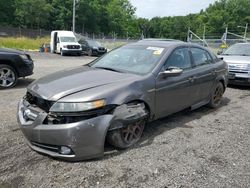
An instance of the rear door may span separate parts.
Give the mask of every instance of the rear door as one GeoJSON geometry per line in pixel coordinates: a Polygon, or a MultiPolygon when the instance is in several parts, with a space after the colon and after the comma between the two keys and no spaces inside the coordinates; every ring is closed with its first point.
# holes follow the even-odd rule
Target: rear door
{"type": "Polygon", "coordinates": [[[194,83],[198,89],[196,93],[194,93],[195,97],[198,100],[193,102],[197,103],[208,98],[211,92],[215,78],[216,78],[216,73],[215,68],[213,64],[213,60],[209,52],[204,49],[203,49],[196,47],[195,47],[190,48],[190,49],[192,56],[193,61],[195,65],[195,69],[194,67],[195,72],[194,79],[194,83]]]}
{"type": "Polygon", "coordinates": [[[196,88],[193,87],[193,66],[190,57],[189,49],[186,47],[182,47],[174,50],[166,61],[162,70],[162,71],[166,70],[170,67],[178,67],[184,70],[181,75],[172,77],[167,77],[165,78],[159,75],[156,80],[156,114],[157,118],[165,116],[179,111],[184,109],[188,107],[194,102],[193,93],[196,88]]]}

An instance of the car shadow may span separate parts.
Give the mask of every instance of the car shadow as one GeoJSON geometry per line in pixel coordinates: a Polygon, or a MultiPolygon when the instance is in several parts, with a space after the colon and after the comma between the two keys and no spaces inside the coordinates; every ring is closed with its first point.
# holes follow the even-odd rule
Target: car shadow
{"type": "Polygon", "coordinates": [[[249,86],[243,85],[237,85],[229,84],[228,87],[230,88],[244,90],[250,90],[250,84],[249,86]]]}
{"type": "Polygon", "coordinates": [[[191,111],[190,109],[186,109],[182,111],[158,120],[152,122],[147,124],[147,126],[145,127],[143,135],[139,142],[132,147],[125,150],[117,150],[113,147],[106,143],[104,157],[100,160],[104,160],[115,156],[120,155],[134,149],[137,149],[151,145],[154,141],[155,137],[162,134],[167,131],[180,127],[186,129],[192,129],[193,127],[187,124],[190,122],[203,117],[202,116],[218,111],[221,107],[229,105],[230,99],[226,97],[223,98],[223,99],[220,107],[216,109],[212,109],[208,107],[204,106],[195,110],[191,111]]]}
{"type": "Polygon", "coordinates": [[[20,78],[17,83],[15,87],[11,88],[14,89],[26,88],[30,83],[31,83],[36,80],[32,78],[20,78]]]}

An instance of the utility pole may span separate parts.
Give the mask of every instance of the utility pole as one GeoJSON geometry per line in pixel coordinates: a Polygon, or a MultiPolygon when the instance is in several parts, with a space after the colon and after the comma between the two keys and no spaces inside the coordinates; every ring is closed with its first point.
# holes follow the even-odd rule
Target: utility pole
{"type": "Polygon", "coordinates": [[[76,0],[73,0],[73,22],[72,20],[73,24],[72,30],[75,34],[75,12],[76,4],[76,0]]]}
{"type": "Polygon", "coordinates": [[[206,30],[206,26],[204,24],[203,37],[203,46],[205,46],[205,40],[206,30]]]}
{"type": "Polygon", "coordinates": [[[190,27],[188,27],[187,38],[187,42],[190,42],[190,27]]]}
{"type": "Polygon", "coordinates": [[[245,29],[244,38],[246,42],[247,40],[247,32],[248,28],[248,24],[247,22],[245,29]]]}

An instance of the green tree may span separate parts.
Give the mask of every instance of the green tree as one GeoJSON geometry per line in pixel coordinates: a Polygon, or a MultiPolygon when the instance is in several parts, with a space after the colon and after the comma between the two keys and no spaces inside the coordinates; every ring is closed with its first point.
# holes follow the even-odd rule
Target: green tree
{"type": "Polygon", "coordinates": [[[13,19],[14,21],[14,10],[15,12],[14,5],[14,0],[0,0],[0,25],[12,25],[14,24],[13,19]]]}
{"type": "Polygon", "coordinates": [[[16,20],[18,25],[23,27],[38,28],[42,28],[48,25],[48,19],[50,15],[51,7],[52,6],[45,1],[47,0],[15,0],[15,14],[16,20]]]}

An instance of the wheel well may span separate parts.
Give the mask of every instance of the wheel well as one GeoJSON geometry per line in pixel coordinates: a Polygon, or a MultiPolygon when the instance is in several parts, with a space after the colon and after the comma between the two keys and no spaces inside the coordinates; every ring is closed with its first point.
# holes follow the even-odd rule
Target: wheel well
{"type": "Polygon", "coordinates": [[[226,89],[225,82],[222,78],[221,80],[218,81],[221,82],[223,86],[225,92],[226,89]]]}
{"type": "Polygon", "coordinates": [[[12,68],[13,68],[19,78],[19,73],[15,66],[14,67],[11,61],[0,61],[0,65],[6,65],[11,67],[12,68]]]}
{"type": "Polygon", "coordinates": [[[135,100],[127,102],[127,104],[132,103],[144,103],[146,109],[149,115],[149,118],[151,113],[150,107],[145,101],[141,100],[135,100]]]}

